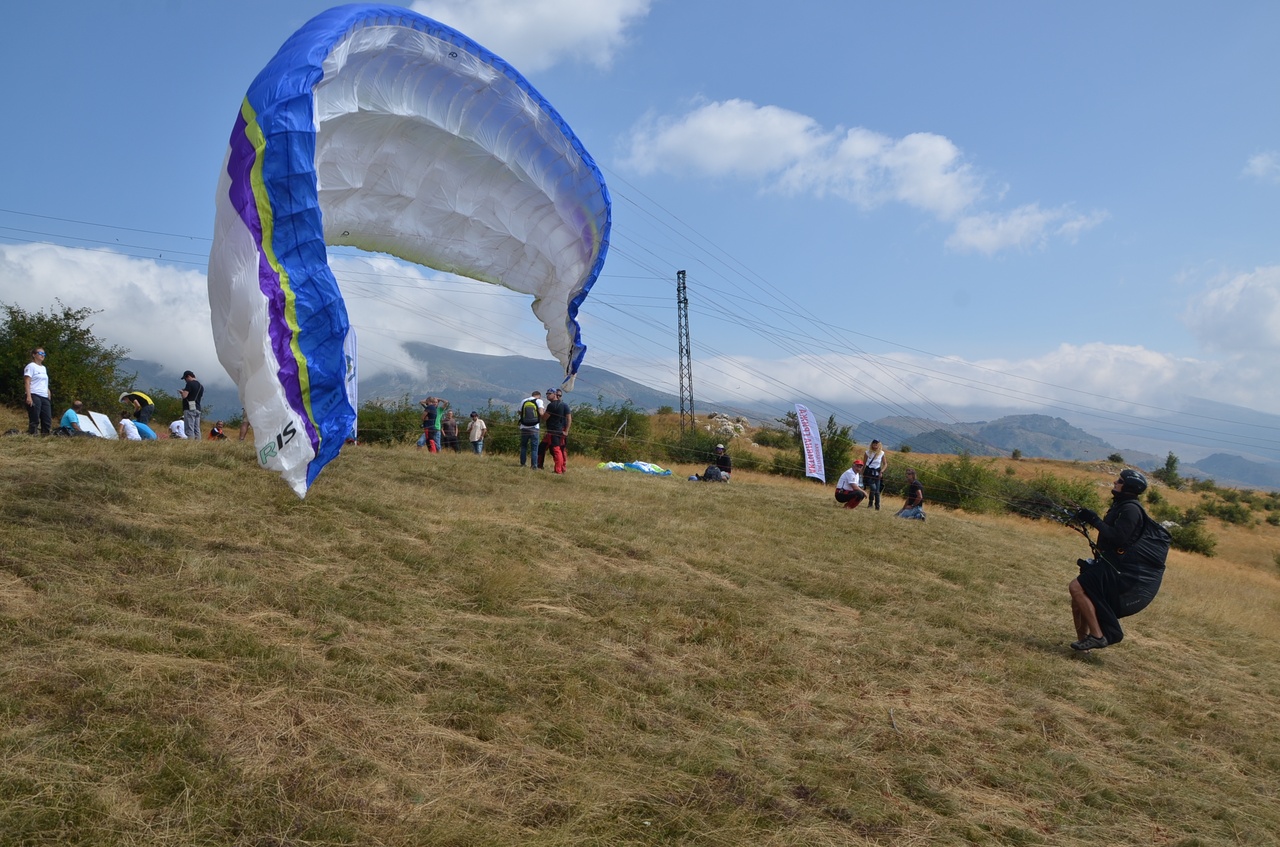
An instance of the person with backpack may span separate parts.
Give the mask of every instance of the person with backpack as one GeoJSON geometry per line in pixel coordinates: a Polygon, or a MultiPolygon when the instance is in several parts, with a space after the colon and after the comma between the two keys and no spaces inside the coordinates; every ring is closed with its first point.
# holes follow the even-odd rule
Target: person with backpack
{"type": "Polygon", "coordinates": [[[1138,500],[1148,486],[1145,476],[1137,470],[1124,469],[1112,485],[1112,504],[1104,517],[1085,507],[1077,511],[1073,518],[1078,522],[1090,525],[1098,531],[1094,558],[1077,560],[1081,574],[1068,585],[1077,640],[1070,645],[1075,651],[1086,651],[1118,644],[1125,636],[1118,619],[1138,613],[1155,598],[1161,584],[1171,538],[1167,530],[1149,517],[1138,500]]]}
{"type": "Polygon", "coordinates": [[[517,415],[520,437],[520,466],[525,467],[527,456],[530,469],[538,469],[540,421],[545,408],[539,391],[534,390],[530,396],[521,401],[517,415]]]}

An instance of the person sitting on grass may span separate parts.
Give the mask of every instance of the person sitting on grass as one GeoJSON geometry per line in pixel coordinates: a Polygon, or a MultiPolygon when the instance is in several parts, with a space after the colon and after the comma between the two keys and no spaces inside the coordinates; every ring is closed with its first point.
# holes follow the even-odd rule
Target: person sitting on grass
{"type": "Polygon", "coordinates": [[[907,487],[903,507],[896,513],[896,517],[924,521],[926,517],[923,511],[923,489],[917,478],[916,471],[908,467],[906,471],[907,487]]]}

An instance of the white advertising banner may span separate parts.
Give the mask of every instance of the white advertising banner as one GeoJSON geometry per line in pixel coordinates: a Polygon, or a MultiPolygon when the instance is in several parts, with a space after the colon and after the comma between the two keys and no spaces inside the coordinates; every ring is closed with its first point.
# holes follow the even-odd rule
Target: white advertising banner
{"type": "Polygon", "coordinates": [[[796,404],[795,408],[804,450],[806,470],[806,476],[825,482],[825,473],[820,431],[809,410],[801,404],[796,404]]]}

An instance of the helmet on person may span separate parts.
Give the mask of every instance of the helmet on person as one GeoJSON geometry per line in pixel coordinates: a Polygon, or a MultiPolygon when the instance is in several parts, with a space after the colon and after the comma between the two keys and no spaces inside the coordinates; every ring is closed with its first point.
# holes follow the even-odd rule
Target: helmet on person
{"type": "Polygon", "coordinates": [[[1148,483],[1146,478],[1141,472],[1131,469],[1126,469],[1120,472],[1119,477],[1122,483],[1122,491],[1135,495],[1141,495],[1148,487],[1148,483]]]}

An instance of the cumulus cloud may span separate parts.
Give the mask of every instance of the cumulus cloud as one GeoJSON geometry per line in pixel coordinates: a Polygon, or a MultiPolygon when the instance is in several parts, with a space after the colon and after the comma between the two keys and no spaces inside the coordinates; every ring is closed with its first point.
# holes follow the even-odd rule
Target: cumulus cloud
{"type": "Polygon", "coordinates": [[[580,61],[607,69],[613,57],[626,43],[626,30],[648,14],[650,0],[484,0],[415,0],[413,9],[459,30],[504,58],[523,73],[537,72],[563,61],[580,61]]]}
{"type": "Polygon", "coordinates": [[[642,174],[662,171],[679,175],[700,174],[756,180],[767,189],[793,194],[834,195],[869,210],[891,202],[909,206],[955,227],[947,246],[957,250],[990,254],[1007,248],[1043,245],[1052,237],[1070,241],[1105,220],[1105,213],[1075,214],[1069,208],[1045,209],[1033,203],[1005,213],[975,209],[985,194],[983,180],[952,140],[938,134],[921,132],[896,138],[864,128],[826,130],[811,117],[778,107],[736,99],[717,102],[698,101],[680,115],[649,115],[636,124],[625,141],[624,165],[642,174]]]}
{"type": "MultiPolygon", "coordinates": [[[[129,358],[156,362],[177,376],[190,367],[208,385],[230,386],[231,381],[217,359],[213,341],[205,273],[111,252],[37,244],[0,245],[0,302],[16,304],[28,311],[46,310],[58,300],[74,308],[86,307],[98,312],[88,320],[96,337],[108,343],[129,349],[129,358]]],[[[385,373],[417,373],[422,366],[406,353],[404,344],[418,342],[474,353],[550,358],[545,347],[545,330],[531,313],[529,297],[487,284],[434,273],[381,256],[336,256],[330,259],[359,340],[362,379],[385,373]]]]}
{"type": "Polygon", "coordinates": [[[738,404],[793,402],[797,396],[809,397],[838,406],[857,407],[870,397],[889,398],[907,414],[937,417],[937,408],[980,407],[1021,411],[1040,407],[1055,415],[1065,410],[1144,416],[1156,409],[1181,409],[1188,397],[1212,397],[1218,401],[1280,414],[1280,390],[1266,361],[1212,360],[1175,356],[1137,346],[1094,343],[1080,345],[1064,344],[1041,355],[1018,359],[969,360],[902,353],[877,356],[832,354],[776,359],[736,356],[717,357],[698,364],[701,372],[715,375],[711,380],[704,379],[699,392],[711,402],[738,404]]]}
{"type": "Polygon", "coordinates": [[[1243,175],[1262,181],[1280,183],[1280,152],[1274,151],[1268,151],[1251,156],[1243,170],[1243,175]]]}
{"type": "Polygon", "coordinates": [[[1106,219],[1106,213],[1098,212],[1086,215],[1073,214],[1067,207],[1044,209],[1037,204],[1028,204],[1005,213],[987,212],[966,216],[957,221],[954,231],[947,241],[947,246],[962,252],[976,252],[989,255],[1011,248],[1029,248],[1042,246],[1054,235],[1073,244],[1081,233],[1098,225],[1106,219]]]}
{"type": "Polygon", "coordinates": [[[1206,349],[1229,353],[1273,355],[1280,350],[1280,266],[1267,266],[1233,277],[1216,280],[1190,304],[1182,318],[1206,349]]]}

